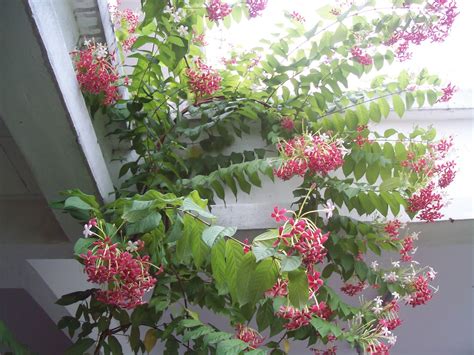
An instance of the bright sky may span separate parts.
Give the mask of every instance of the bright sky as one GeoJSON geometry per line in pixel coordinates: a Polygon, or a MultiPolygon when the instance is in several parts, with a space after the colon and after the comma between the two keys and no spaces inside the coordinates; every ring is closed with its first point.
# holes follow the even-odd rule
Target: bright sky
{"type": "MultiPolygon", "coordinates": [[[[472,37],[474,33],[474,22],[472,16],[474,12],[474,0],[457,0],[458,8],[460,13],[454,23],[451,34],[444,43],[427,43],[413,48],[413,55],[412,59],[403,63],[391,65],[389,69],[383,69],[385,73],[398,73],[403,67],[412,71],[417,72],[426,67],[432,74],[438,74],[445,81],[450,81],[461,89],[473,89],[474,74],[473,67],[473,56],[472,37]]],[[[289,20],[284,18],[285,10],[289,12],[297,11],[306,17],[305,27],[309,28],[319,20],[315,10],[332,2],[326,1],[294,0],[290,1],[284,0],[268,0],[268,6],[262,16],[233,25],[230,29],[226,29],[222,26],[218,29],[214,28],[207,36],[208,45],[206,49],[208,58],[213,57],[218,59],[222,57],[228,57],[229,44],[248,49],[258,45],[258,41],[263,38],[269,38],[269,33],[278,32],[277,23],[289,20]]]]}

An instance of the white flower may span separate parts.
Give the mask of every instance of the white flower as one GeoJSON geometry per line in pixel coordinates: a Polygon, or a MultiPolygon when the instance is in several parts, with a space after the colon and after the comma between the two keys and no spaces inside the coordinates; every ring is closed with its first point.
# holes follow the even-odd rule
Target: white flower
{"type": "Polygon", "coordinates": [[[188,35],[189,34],[188,29],[186,26],[182,25],[178,27],[177,31],[180,35],[180,36],[184,37],[188,35]]]}
{"type": "Polygon", "coordinates": [[[358,324],[362,323],[363,316],[361,312],[359,312],[354,316],[353,321],[353,322],[358,324]]]}
{"type": "Polygon", "coordinates": [[[434,280],[437,274],[437,272],[431,267],[430,266],[428,273],[427,271],[427,276],[430,280],[434,280]]]}
{"type": "Polygon", "coordinates": [[[381,306],[383,304],[383,300],[382,300],[381,296],[377,296],[374,300],[374,301],[377,306],[381,306]]]}
{"type": "Polygon", "coordinates": [[[399,293],[397,292],[392,292],[392,297],[393,295],[394,299],[398,301],[401,297],[399,293]]]}
{"type": "Polygon", "coordinates": [[[419,262],[415,260],[412,260],[411,262],[412,266],[415,265],[419,265],[419,262]]]}
{"type": "Polygon", "coordinates": [[[92,225],[88,224],[85,224],[84,227],[83,234],[85,238],[87,238],[92,235],[93,235],[93,232],[91,231],[92,225]]]}
{"type": "Polygon", "coordinates": [[[392,266],[395,268],[399,268],[400,266],[400,261],[394,261],[393,263],[392,261],[392,266]]]}
{"type": "Polygon", "coordinates": [[[410,295],[405,295],[407,296],[403,296],[405,297],[403,298],[406,303],[410,303],[412,300],[412,296],[410,295]]]}
{"type": "Polygon", "coordinates": [[[92,44],[92,40],[86,40],[88,39],[84,40],[84,43],[83,41],[84,46],[88,47],[92,44]]]}
{"type": "Polygon", "coordinates": [[[168,5],[164,8],[163,12],[168,14],[172,14],[173,12],[173,8],[168,5]]]}
{"type": "Polygon", "coordinates": [[[377,306],[372,307],[372,310],[376,315],[381,313],[383,310],[384,309],[380,306],[376,305],[377,306]]]}
{"type": "Polygon", "coordinates": [[[325,141],[329,140],[330,136],[325,133],[324,133],[320,135],[320,138],[325,141]]]}
{"type": "Polygon", "coordinates": [[[324,209],[322,211],[326,213],[326,219],[332,218],[333,212],[335,208],[334,204],[330,201],[328,201],[324,207],[324,209]]]}
{"type": "Polygon", "coordinates": [[[382,279],[386,282],[392,283],[396,282],[399,278],[397,274],[396,273],[392,271],[393,272],[387,273],[389,274],[385,273],[384,274],[382,277],[382,279]]]}
{"type": "Polygon", "coordinates": [[[393,335],[389,337],[388,338],[387,340],[388,344],[389,344],[393,346],[393,344],[394,346],[397,340],[397,336],[393,335]]]}
{"type": "Polygon", "coordinates": [[[374,271],[377,270],[377,269],[379,265],[377,261],[373,261],[370,266],[374,271]]]}
{"type": "Polygon", "coordinates": [[[172,17],[174,22],[177,23],[181,22],[181,21],[184,16],[184,11],[181,9],[177,9],[176,12],[172,13],[171,12],[171,17],[172,17]]]}
{"type": "Polygon", "coordinates": [[[128,241],[126,249],[129,252],[133,252],[137,251],[139,246],[137,242],[128,241]]]}
{"type": "Polygon", "coordinates": [[[390,332],[387,327],[382,327],[381,329],[381,333],[382,335],[387,337],[391,336],[392,332],[391,334],[391,330],[390,332]]]}
{"type": "Polygon", "coordinates": [[[104,44],[100,43],[97,43],[96,50],[95,55],[96,53],[97,58],[104,58],[107,56],[108,50],[107,52],[107,48],[104,44]]]}
{"type": "Polygon", "coordinates": [[[414,255],[417,251],[418,247],[416,247],[412,249],[411,254],[414,255]]]}

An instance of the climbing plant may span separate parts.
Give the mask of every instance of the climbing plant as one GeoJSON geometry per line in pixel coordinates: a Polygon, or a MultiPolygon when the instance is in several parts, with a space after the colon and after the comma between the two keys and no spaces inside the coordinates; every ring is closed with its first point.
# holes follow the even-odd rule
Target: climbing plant
{"type": "Polygon", "coordinates": [[[151,352],[158,342],[163,342],[167,355],[184,351],[189,354],[288,354],[294,341],[306,341],[309,353],[334,354],[336,341],[346,342],[360,353],[386,354],[396,341],[394,331],[401,323],[397,313],[401,305],[415,307],[426,303],[433,297],[435,271],[414,261],[416,233],[405,230],[397,218],[403,215],[431,222],[442,217],[445,189],[455,177],[455,162],[449,159],[452,138],[438,138],[432,127],[415,127],[409,135],[391,128],[379,133],[375,126],[393,112],[401,118],[407,110],[449,100],[456,89],[425,70],[415,74],[403,69],[395,78],[382,73],[393,61],[408,61],[416,44],[444,41],[457,14],[454,0],[375,2],[341,2],[318,9],[319,21],[312,23],[297,12],[288,13],[277,34],[263,40],[255,50],[231,53],[219,63],[206,56],[206,30],[231,26],[243,21],[258,21],[268,5],[266,0],[226,3],[220,0],[142,0],[142,15],[113,9],[120,46],[120,56],[128,65],[128,76],[121,79],[107,48],[90,40],[72,55],[79,83],[94,113],[99,107],[117,128],[111,134],[128,143],[136,158],[123,162],[114,202],[103,205],[93,196],[70,189],[56,205],[84,224],[84,235],[76,242],[74,253],[91,283],[91,288],[65,295],[57,303],[63,306],[78,304],[76,313],[61,320],[58,325],[77,338],[69,353],[87,352],[122,354],[126,343],[134,353],[151,352]],[[236,198],[279,179],[299,181],[292,210],[276,207],[269,212],[276,227],[245,241],[238,238],[234,226],[222,226],[212,213],[213,203],[236,198]],[[259,147],[235,150],[234,141],[257,132],[263,140],[259,147]],[[199,315],[206,310],[227,321],[229,328],[221,329],[199,315]],[[379,296],[350,301],[346,296],[363,295],[370,286],[379,296]],[[394,253],[391,265],[376,261],[384,253],[394,253]]]}

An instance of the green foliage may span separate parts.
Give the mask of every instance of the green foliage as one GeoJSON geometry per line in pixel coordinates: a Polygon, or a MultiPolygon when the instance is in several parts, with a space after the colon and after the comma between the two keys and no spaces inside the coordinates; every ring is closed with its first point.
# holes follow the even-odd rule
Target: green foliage
{"type": "MultiPolygon", "coordinates": [[[[424,177],[407,172],[402,163],[412,154],[421,157],[437,134],[433,129],[416,127],[408,136],[390,127],[382,135],[371,128],[393,113],[401,117],[416,104],[420,107],[436,103],[439,97],[439,79],[423,70],[417,75],[403,70],[395,79],[385,75],[382,70],[394,61],[394,53],[384,44],[397,30],[429,20],[405,7],[397,11],[378,8],[373,0],[359,6],[351,5],[335,16],[332,4],[319,8],[320,21],[307,27],[294,21],[281,26],[281,32],[263,41],[253,52],[240,54],[239,60],[220,72],[222,79],[220,90],[208,97],[198,97],[189,92],[187,72],[196,57],[206,58],[204,50],[193,41],[193,37],[216,25],[206,17],[205,1],[191,0],[189,9],[182,1],[142,0],[144,17],[130,55],[135,60],[130,77],[129,96],[106,110],[110,123],[118,123],[118,129],[109,133],[130,146],[137,158],[122,165],[119,174],[122,184],[117,187],[115,202],[102,206],[94,197],[77,190],[66,191],[64,200],[53,204],[84,224],[91,218],[100,219],[108,236],[122,248],[139,239],[145,243],[144,252],[156,267],[163,267],[148,303],[129,312],[97,301],[93,289],[71,293],[60,298],[57,303],[61,305],[78,304],[76,315],[62,318],[59,327],[78,339],[68,353],[75,354],[102,348],[105,353],[120,354],[124,352],[115,335],[126,335],[133,353],[151,352],[158,342],[164,342],[166,354],[177,354],[184,349],[193,354],[265,354],[265,349],[250,349],[247,343],[200,320],[194,305],[228,318],[231,327],[255,320],[260,331],[269,329],[270,335],[288,339],[308,340],[308,347],[317,342],[327,343],[329,333],[356,346],[364,345],[363,340],[345,331],[335,321],[352,320],[361,309],[347,305],[327,283],[332,278],[353,279],[379,285],[381,295],[389,291],[406,292],[384,282],[359,256],[368,253],[397,252],[402,245],[387,237],[379,221],[364,221],[338,214],[343,206],[365,219],[397,217],[407,210],[407,200],[416,189],[425,183],[424,177]],[[281,232],[273,228],[245,244],[236,235],[236,228],[219,225],[208,207],[218,200],[227,203],[230,193],[236,198],[274,180],[274,170],[280,162],[274,145],[306,132],[331,135],[342,140],[347,151],[341,173],[322,176],[306,174],[295,192],[295,205],[330,236],[324,246],[327,250],[326,266],[317,265],[324,283],[315,297],[331,309],[332,315],[327,319],[313,316],[307,326],[288,332],[284,329],[285,320],[275,315],[283,305],[304,309],[309,303],[308,273],[299,253],[283,253],[277,246],[281,232]],[[259,132],[262,140],[260,147],[232,152],[234,142],[259,132]],[[364,66],[351,55],[354,46],[375,49],[373,64],[364,66]],[[168,4],[183,9],[184,15],[181,24],[189,29],[190,35],[183,35],[164,7],[168,4]],[[314,211],[329,201],[338,207],[326,224],[314,211]],[[269,298],[264,295],[278,281],[287,284],[288,296],[269,298]],[[372,75],[370,86],[353,91],[353,83],[372,75]],[[290,117],[295,128],[290,132],[281,127],[282,117],[290,117]],[[99,333],[98,340],[91,339],[94,330],[99,333]],[[257,65],[257,53],[263,53],[257,65]],[[362,16],[370,11],[370,19],[362,16]]],[[[250,15],[244,3],[238,3],[219,25],[227,27],[250,15]]],[[[76,258],[92,249],[96,237],[78,239],[74,247],[76,258]]],[[[274,354],[283,354],[279,343],[271,340],[264,345],[274,354]]]]}

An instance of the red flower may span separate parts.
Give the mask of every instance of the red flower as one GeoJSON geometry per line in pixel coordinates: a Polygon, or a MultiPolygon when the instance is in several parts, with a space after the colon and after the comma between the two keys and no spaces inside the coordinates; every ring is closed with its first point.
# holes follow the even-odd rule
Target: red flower
{"type": "Polygon", "coordinates": [[[280,209],[276,206],[274,207],[274,211],[271,215],[272,218],[275,219],[276,222],[279,222],[288,220],[288,217],[284,215],[288,212],[287,211],[286,209],[280,209]]]}
{"type": "Polygon", "coordinates": [[[442,196],[434,191],[435,184],[432,181],[429,185],[423,188],[416,193],[411,196],[408,201],[408,210],[413,213],[420,212],[418,218],[425,221],[429,222],[433,222],[437,219],[444,217],[439,211],[444,206],[442,202],[442,196]]]}
{"type": "Polygon", "coordinates": [[[293,120],[289,117],[283,117],[280,122],[281,127],[288,132],[290,132],[294,130],[295,125],[293,120]]]}
{"type": "Polygon", "coordinates": [[[290,15],[292,19],[296,21],[301,23],[305,22],[305,17],[301,15],[301,14],[296,11],[293,11],[290,15]]]}

